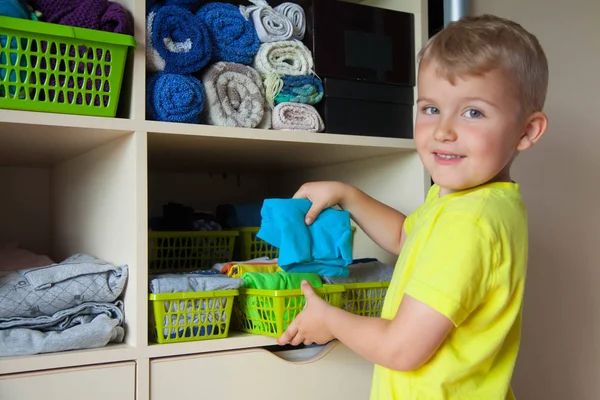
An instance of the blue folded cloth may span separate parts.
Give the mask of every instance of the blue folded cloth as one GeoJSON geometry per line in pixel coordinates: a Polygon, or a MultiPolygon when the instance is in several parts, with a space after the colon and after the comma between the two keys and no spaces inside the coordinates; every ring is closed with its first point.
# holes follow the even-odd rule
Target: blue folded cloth
{"type": "Polygon", "coordinates": [[[177,6],[164,6],[153,8],[147,17],[147,41],[146,45],[147,57],[147,66],[150,71],[161,71],[182,74],[194,73],[202,69],[211,60],[212,52],[212,45],[208,31],[202,20],[186,8],[177,6]]]}
{"type": "MultiPolygon", "coordinates": [[[[12,17],[13,18],[37,20],[36,15],[29,9],[26,0],[0,0],[0,16],[12,17]]],[[[17,71],[11,68],[8,73],[8,82],[15,82],[24,83],[27,78],[27,73],[25,69],[27,66],[27,56],[22,56],[18,60],[17,52],[10,52],[2,51],[0,54],[0,65],[6,66],[9,65],[6,54],[9,53],[10,66],[14,67],[18,65],[23,68],[19,73],[19,79],[17,79],[17,71]]],[[[10,41],[10,49],[14,50],[27,48],[27,39],[21,39],[19,44],[16,37],[12,37],[10,41]]],[[[0,48],[6,49],[8,39],[6,35],[0,35],[0,48]]],[[[6,81],[7,68],[0,66],[0,81],[6,81]]],[[[9,93],[13,98],[16,93],[16,86],[9,85],[9,93]]],[[[0,97],[6,97],[4,84],[0,88],[0,97]]],[[[25,98],[25,93],[21,92],[19,98],[25,98]]]]}
{"type": "Polygon", "coordinates": [[[251,21],[245,19],[237,7],[231,4],[215,2],[204,4],[196,14],[203,22],[207,27],[213,47],[213,55],[212,62],[224,61],[238,63],[248,65],[252,63],[254,57],[257,53],[260,46],[260,41],[253,25],[251,21]]]}
{"type": "Polygon", "coordinates": [[[186,8],[187,9],[194,13],[199,9],[204,2],[204,0],[165,0],[164,5],[172,5],[186,8]]]}
{"type": "Polygon", "coordinates": [[[199,123],[201,118],[201,114],[204,107],[204,88],[200,80],[190,75],[186,75],[172,74],[159,72],[149,77],[147,82],[146,99],[148,117],[153,120],[170,122],[193,123],[199,123]]]}
{"type": "Polygon", "coordinates": [[[4,16],[16,18],[25,19],[37,20],[37,17],[29,8],[26,0],[0,0],[0,16],[4,16]]]}
{"type": "Polygon", "coordinates": [[[274,103],[277,104],[285,102],[289,102],[302,103],[314,105],[322,100],[324,91],[321,80],[317,77],[311,75],[289,76],[287,75],[282,77],[283,85],[281,90],[274,98],[274,103]]]}
{"type": "Polygon", "coordinates": [[[262,222],[260,229],[257,234],[259,238],[280,249],[278,261],[278,265],[287,272],[313,272],[325,276],[348,276],[349,272],[347,266],[353,261],[352,254],[352,234],[350,222],[350,214],[346,211],[329,208],[322,211],[314,222],[309,227],[304,223],[305,216],[312,203],[307,199],[266,199],[261,210],[262,222]]]}

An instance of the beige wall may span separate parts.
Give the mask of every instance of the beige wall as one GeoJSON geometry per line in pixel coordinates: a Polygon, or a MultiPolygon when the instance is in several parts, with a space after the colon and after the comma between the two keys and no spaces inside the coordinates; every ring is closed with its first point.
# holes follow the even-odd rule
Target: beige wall
{"type": "Polygon", "coordinates": [[[472,14],[491,13],[514,20],[536,34],[546,52],[550,67],[550,86],[545,110],[550,120],[549,130],[539,144],[519,158],[514,170],[514,178],[521,182],[530,217],[530,261],[525,303],[523,341],[513,384],[518,399],[533,400],[571,399],[575,400],[600,399],[600,258],[598,252],[600,243],[600,0],[470,0],[472,14]]]}

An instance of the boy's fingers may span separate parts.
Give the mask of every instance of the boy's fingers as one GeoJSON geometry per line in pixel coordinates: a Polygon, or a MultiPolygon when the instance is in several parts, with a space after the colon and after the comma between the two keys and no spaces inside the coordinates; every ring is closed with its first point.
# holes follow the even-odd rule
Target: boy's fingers
{"type": "Polygon", "coordinates": [[[295,335],[295,336],[290,343],[293,346],[297,346],[303,343],[305,339],[304,340],[304,336],[299,333],[295,335]]]}
{"type": "Polygon", "coordinates": [[[304,280],[303,280],[301,284],[301,289],[304,295],[307,299],[307,301],[309,297],[317,296],[314,290],[308,281],[304,280]]]}
{"type": "Polygon", "coordinates": [[[296,325],[293,321],[288,327],[288,329],[283,333],[281,337],[277,339],[278,344],[283,346],[284,345],[288,344],[296,335],[298,331],[296,325]]]}
{"type": "Polygon", "coordinates": [[[322,210],[323,206],[313,203],[309,210],[308,211],[305,217],[305,222],[308,226],[309,225],[314,221],[322,210]]]}

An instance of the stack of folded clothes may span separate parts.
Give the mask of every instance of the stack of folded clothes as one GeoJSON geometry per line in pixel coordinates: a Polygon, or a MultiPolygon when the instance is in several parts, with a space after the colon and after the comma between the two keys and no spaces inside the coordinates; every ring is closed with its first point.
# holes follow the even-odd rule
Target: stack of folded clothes
{"type": "Polygon", "coordinates": [[[119,298],[123,291],[128,275],[127,265],[117,266],[84,254],[76,254],[59,263],[36,267],[4,272],[0,272],[0,356],[13,356],[102,347],[111,342],[123,342],[125,332],[123,327],[124,315],[123,303],[119,298]]]}

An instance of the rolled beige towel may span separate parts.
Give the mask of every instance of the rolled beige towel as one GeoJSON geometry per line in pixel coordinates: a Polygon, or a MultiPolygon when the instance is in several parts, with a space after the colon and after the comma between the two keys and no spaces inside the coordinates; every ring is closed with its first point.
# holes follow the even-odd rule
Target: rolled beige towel
{"type": "Polygon", "coordinates": [[[279,104],[273,109],[272,122],[272,126],[274,130],[294,131],[322,132],[324,129],[324,124],[322,119],[317,110],[312,106],[307,104],[299,103],[284,102],[279,104]]]}
{"type": "Polygon", "coordinates": [[[217,62],[207,68],[202,77],[206,97],[205,108],[206,122],[211,125],[253,128],[257,127],[268,128],[268,121],[265,121],[265,109],[269,109],[265,99],[264,87],[258,72],[249,66],[228,62],[217,62]]]}

